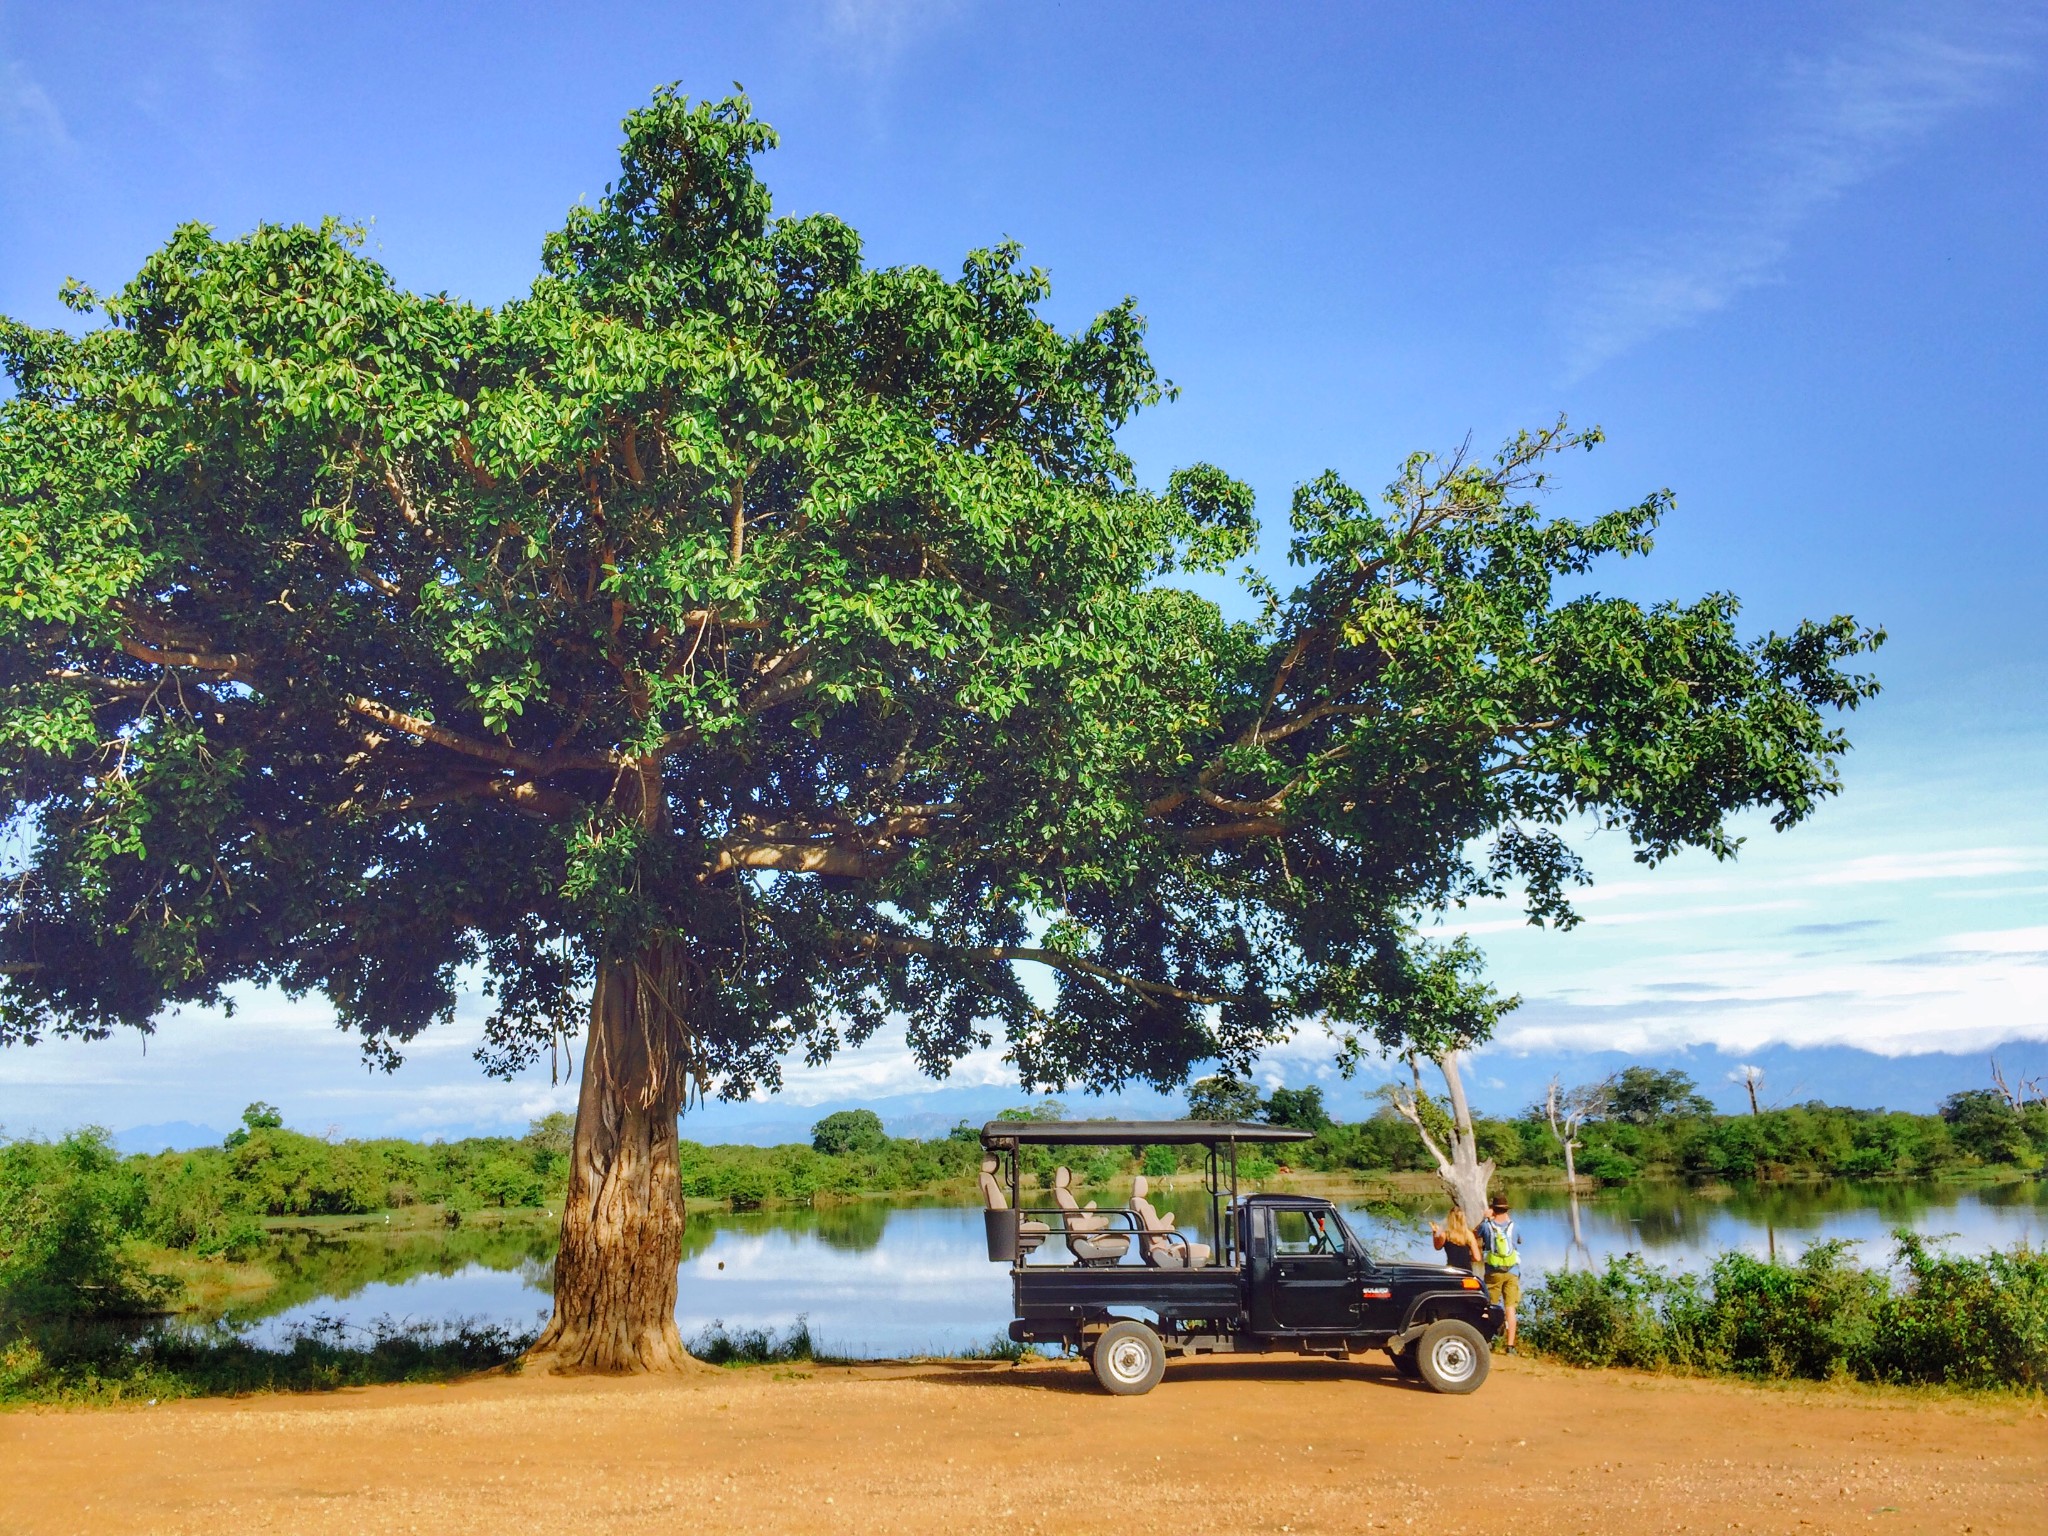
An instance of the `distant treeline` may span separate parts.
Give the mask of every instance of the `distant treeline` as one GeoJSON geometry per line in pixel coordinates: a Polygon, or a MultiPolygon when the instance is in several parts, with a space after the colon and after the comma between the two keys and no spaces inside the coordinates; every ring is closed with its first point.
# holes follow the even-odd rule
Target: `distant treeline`
{"type": "MultiPolygon", "coordinates": [[[[1616,1120],[1585,1125],[1575,1165],[1580,1178],[1613,1185],[1646,1176],[1723,1181],[1801,1177],[1934,1177],[1975,1168],[2039,1168],[2048,1156],[2048,1115],[1980,1114],[1975,1104],[1953,1114],[1926,1115],[1838,1108],[1817,1102],[1757,1114],[1677,1114],[1641,1124],[1616,1120]]],[[[1432,1166],[1411,1125],[1392,1118],[1318,1128],[1314,1141],[1284,1151],[1289,1166],[1325,1171],[1425,1170],[1432,1166]]],[[[1474,1120],[1481,1153],[1502,1170],[1564,1170],[1562,1150],[1541,1118],[1474,1120]]]]}
{"type": "MultiPolygon", "coordinates": [[[[1834,1107],[1820,1102],[1732,1115],[1717,1113],[1683,1072],[1630,1067],[1600,1085],[1600,1113],[1577,1128],[1576,1173],[1601,1184],[1620,1184],[1643,1176],[1704,1181],[1737,1181],[1813,1177],[1934,1177],[1977,1168],[2039,1169],[2048,1158],[2048,1101],[2015,1101],[1993,1088],[1953,1093],[1933,1115],[1834,1107]]],[[[1191,1111],[1200,1118],[1261,1119],[1311,1130],[1313,1141],[1281,1150],[1287,1166],[1325,1172],[1426,1171],[1433,1166],[1414,1128],[1389,1110],[1362,1122],[1341,1125],[1326,1112],[1319,1088],[1279,1089],[1264,1097],[1242,1082],[1206,1078],[1191,1093],[1191,1111]]],[[[1480,1154],[1509,1171],[1564,1170],[1563,1148],[1540,1104],[1512,1118],[1474,1118],[1480,1154]]]]}
{"type": "MultiPolygon", "coordinates": [[[[121,1157],[99,1131],[78,1132],[58,1142],[0,1141],[0,1310],[131,1312],[169,1304],[177,1288],[154,1272],[172,1255],[229,1260],[255,1256],[278,1219],[359,1215],[423,1207],[455,1222],[476,1209],[557,1207],[566,1189],[572,1122],[559,1112],[535,1121],[524,1136],[423,1143],[394,1138],[331,1141],[289,1130],[275,1108],[256,1103],[221,1147],[121,1157]]],[[[1716,1114],[1682,1074],[1633,1067],[1607,1083],[1600,1115],[1578,1128],[1580,1176],[1611,1184],[1643,1177],[1737,1180],[1801,1177],[1929,1177],[1977,1169],[2038,1169],[2048,1157],[2048,1106],[1981,1089],[1952,1095],[1934,1116],[1844,1109],[1817,1103],[1739,1115],[1716,1114]]],[[[854,1109],[824,1117],[806,1146],[680,1145],[679,1163],[685,1198],[743,1209],[865,1195],[919,1193],[970,1198],[980,1153],[977,1127],[963,1124],[942,1138],[891,1138],[874,1112],[854,1109]]],[[[1349,1125],[1332,1119],[1317,1087],[1260,1092],[1241,1082],[1207,1078],[1189,1094],[1195,1118],[1255,1119],[1301,1127],[1312,1139],[1278,1149],[1289,1169],[1337,1174],[1427,1171],[1431,1166],[1413,1126],[1387,1112],[1349,1125]]],[[[1058,1159],[1068,1160],[1083,1185],[1108,1186],[1140,1170],[1157,1179],[1202,1166],[1198,1147],[1031,1151],[1025,1169],[1044,1188],[1058,1159]]],[[[1539,1107],[1520,1117],[1478,1120],[1480,1150],[1507,1174],[1562,1171],[1561,1147],[1539,1107]]],[[[1284,1164],[1249,1155],[1239,1170],[1254,1181],[1274,1176],[1284,1164]]],[[[1061,1105],[1005,1111],[1011,1118],[1063,1118],[1061,1105]]]]}

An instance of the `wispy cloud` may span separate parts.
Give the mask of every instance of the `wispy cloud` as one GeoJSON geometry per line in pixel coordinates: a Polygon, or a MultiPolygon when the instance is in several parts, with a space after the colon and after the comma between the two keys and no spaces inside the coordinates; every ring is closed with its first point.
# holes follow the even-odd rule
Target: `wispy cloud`
{"type": "Polygon", "coordinates": [[[2030,46],[2042,30],[2039,3],[1987,7],[1950,1],[1909,10],[1881,8],[1858,35],[1822,57],[1792,60],[1780,71],[1769,112],[1726,150],[1717,173],[1698,193],[1698,213],[1678,227],[1637,240],[1569,279],[1570,296],[1559,305],[1570,378],[1576,379],[1649,338],[1725,308],[1740,295],[1772,280],[1803,225],[1953,117],[1992,98],[2033,65],[2030,46]]]}
{"type": "Polygon", "coordinates": [[[54,151],[68,155],[77,148],[63,116],[51,96],[19,60],[0,58],[0,140],[45,151],[54,151]]]}
{"type": "Polygon", "coordinates": [[[824,38],[838,54],[874,75],[890,69],[911,46],[962,10],[960,0],[821,0],[824,38]]]}

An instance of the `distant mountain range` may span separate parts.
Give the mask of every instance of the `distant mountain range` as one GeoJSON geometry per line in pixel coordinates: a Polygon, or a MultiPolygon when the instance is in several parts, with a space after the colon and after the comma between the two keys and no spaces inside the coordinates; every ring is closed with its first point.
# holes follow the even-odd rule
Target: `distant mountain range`
{"type": "MultiPolygon", "coordinates": [[[[1929,1112],[1955,1091],[1992,1085],[1988,1055],[1933,1053],[1893,1057],[1842,1047],[1808,1048],[1768,1047],[1743,1054],[1708,1048],[1640,1055],[1615,1052],[1571,1056],[1519,1054],[1497,1045],[1472,1058],[1467,1086],[1477,1107],[1488,1114],[1511,1115],[1540,1100],[1553,1072],[1568,1085],[1598,1079],[1634,1062],[1685,1071],[1722,1110],[1747,1109],[1747,1095],[1733,1075],[1744,1064],[1763,1068],[1759,1099],[1769,1108],[1817,1100],[1839,1105],[1929,1112]]],[[[835,1110],[865,1106],[876,1111],[894,1136],[936,1137],[963,1121],[977,1126],[1008,1107],[1032,1104],[1040,1098],[1015,1088],[933,1086],[930,1090],[881,1098],[800,1104],[781,1097],[740,1104],[712,1103],[689,1112],[682,1134],[695,1141],[765,1144],[808,1141],[812,1124],[835,1110]]],[[[1171,1118],[1186,1113],[1184,1096],[1137,1089],[1115,1095],[1055,1094],[1074,1117],[1171,1118]]],[[[1379,1107],[1372,1091],[1392,1074],[1386,1068],[1347,1080],[1325,1067],[1317,1075],[1287,1079],[1292,1087],[1318,1081],[1335,1116],[1346,1121],[1367,1118],[1379,1107]]],[[[123,1152],[156,1152],[219,1144],[226,1130],[187,1120],[130,1127],[114,1135],[123,1152]]],[[[2048,1075],[2048,1043],[2018,1042],[1997,1053],[2009,1079],[2048,1075]]],[[[442,1137],[517,1133],[523,1125],[482,1124],[444,1129],[442,1137]]],[[[390,1134],[351,1126],[349,1134],[390,1134]]]]}
{"type": "Polygon", "coordinates": [[[128,1128],[114,1134],[112,1139],[118,1150],[125,1154],[154,1154],[166,1151],[184,1151],[203,1146],[219,1146],[228,1132],[224,1130],[188,1121],[173,1121],[128,1128]]]}

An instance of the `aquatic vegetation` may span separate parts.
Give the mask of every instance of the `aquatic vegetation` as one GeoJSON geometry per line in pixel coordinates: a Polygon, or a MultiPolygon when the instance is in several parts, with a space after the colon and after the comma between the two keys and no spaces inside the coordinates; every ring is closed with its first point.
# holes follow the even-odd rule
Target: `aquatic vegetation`
{"type": "Polygon", "coordinates": [[[281,1348],[265,1348],[230,1333],[184,1331],[161,1324],[138,1339],[119,1329],[86,1326],[44,1327],[17,1332],[0,1343],[0,1406],[42,1403],[99,1404],[284,1391],[321,1391],[397,1382],[441,1381],[515,1363],[537,1335],[469,1318],[430,1322],[383,1320],[356,1327],[336,1318],[317,1316],[288,1330],[281,1348]]]}

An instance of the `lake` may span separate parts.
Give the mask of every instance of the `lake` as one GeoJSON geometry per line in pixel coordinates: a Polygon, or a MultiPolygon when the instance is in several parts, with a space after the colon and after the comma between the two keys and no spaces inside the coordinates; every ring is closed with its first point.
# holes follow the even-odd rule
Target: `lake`
{"type": "MultiPolygon", "coordinates": [[[[986,1260],[980,1208],[877,1201],[815,1209],[691,1214],[681,1269],[678,1320],[685,1338],[712,1324],[780,1329],[806,1315],[819,1348],[854,1357],[954,1352],[991,1341],[1010,1320],[1008,1270],[986,1260]]],[[[1525,1272],[1587,1267],[1628,1251],[1670,1268],[1697,1269],[1730,1248],[1791,1259],[1818,1240],[1849,1239],[1867,1263],[1889,1259],[1892,1231],[1903,1226],[1969,1252],[2048,1240],[2048,1180],[1983,1186],[1839,1182],[1700,1191],[1668,1184],[1636,1185],[1580,1198],[1576,1243],[1568,1199],[1559,1191],[1529,1192],[1518,1209],[1525,1272]]],[[[267,1343],[318,1315],[362,1326],[376,1319],[449,1320],[460,1316],[531,1328],[546,1317],[554,1238],[550,1223],[395,1235],[290,1233],[279,1238],[271,1260],[284,1282],[257,1307],[223,1319],[267,1343]]],[[[1427,1216],[1442,1206],[1369,1204],[1339,1196],[1348,1218],[1377,1257],[1423,1259],[1429,1255],[1427,1216]]],[[[1184,1231],[1204,1237],[1199,1191],[1178,1189],[1156,1204],[1178,1208],[1184,1231]]]]}

